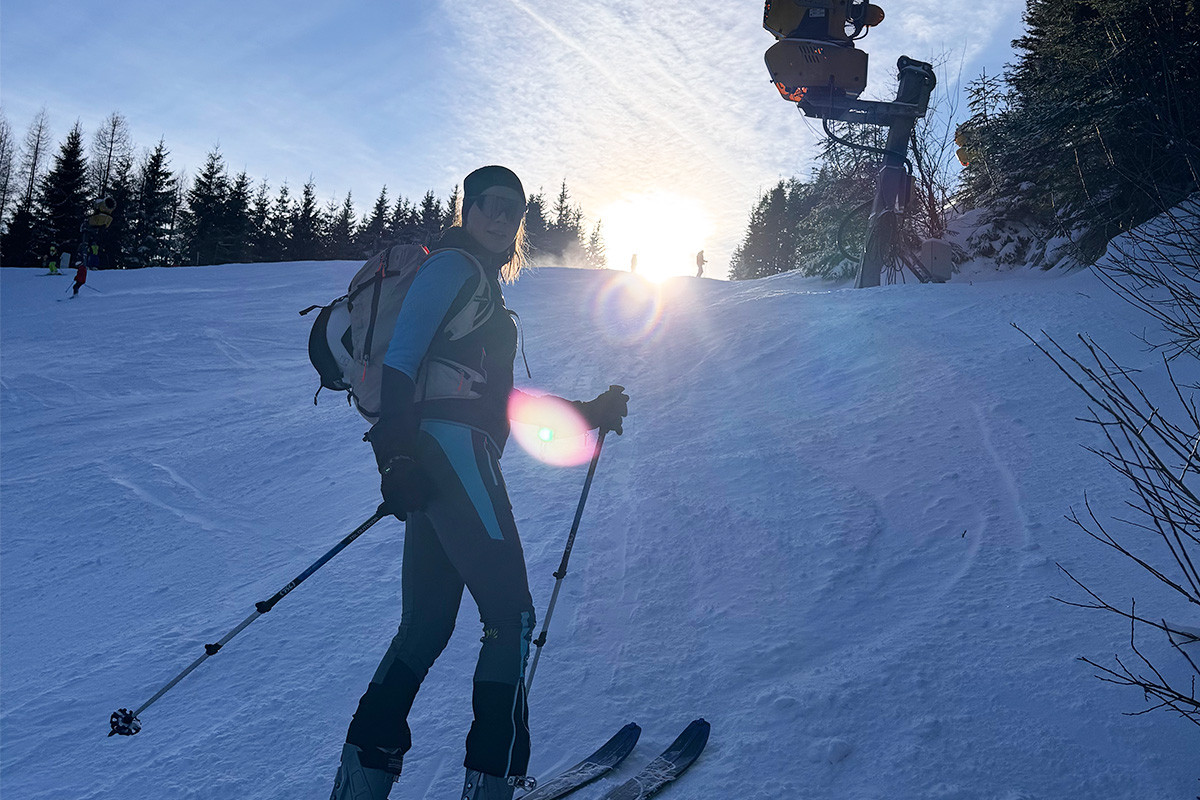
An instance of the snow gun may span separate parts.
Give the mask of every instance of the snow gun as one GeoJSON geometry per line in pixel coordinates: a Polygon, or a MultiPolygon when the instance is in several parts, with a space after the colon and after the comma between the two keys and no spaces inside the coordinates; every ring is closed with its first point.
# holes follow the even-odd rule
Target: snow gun
{"type": "Polygon", "coordinates": [[[878,286],[885,266],[893,277],[905,266],[922,282],[942,282],[948,279],[951,265],[949,245],[938,239],[925,240],[919,256],[901,248],[898,233],[906,205],[912,194],[913,179],[906,151],[917,120],[925,115],[936,80],[931,64],[902,56],[898,59],[899,87],[894,102],[858,100],[867,83],[868,55],[853,44],[885,19],[883,9],[864,0],[765,0],[763,26],[778,40],[766,51],[765,62],[773,83],[783,98],[796,104],[803,115],[821,119],[825,133],[836,143],[882,155],[884,164],[877,177],[876,192],[855,287],[878,286]],[[854,143],[836,135],[829,126],[830,119],[889,128],[886,146],[880,149],[854,143]]]}

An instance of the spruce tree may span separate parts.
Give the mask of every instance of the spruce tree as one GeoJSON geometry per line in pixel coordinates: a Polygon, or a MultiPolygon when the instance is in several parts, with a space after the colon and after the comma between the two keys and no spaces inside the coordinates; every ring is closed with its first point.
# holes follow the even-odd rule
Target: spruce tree
{"type": "Polygon", "coordinates": [[[597,269],[607,269],[607,260],[606,247],[602,232],[602,221],[597,221],[588,240],[585,252],[587,266],[597,269]]]}
{"type": "Polygon", "coordinates": [[[45,231],[40,235],[35,234],[35,247],[46,247],[52,242],[58,242],[61,249],[78,250],[82,239],[81,229],[90,208],[87,175],[87,164],[84,152],[82,125],[77,122],[61,145],[50,170],[41,182],[40,204],[45,221],[45,231]]]}
{"type": "Polygon", "coordinates": [[[1011,107],[1001,120],[999,135],[983,145],[997,197],[1021,196],[1050,233],[1070,233],[1084,259],[1090,261],[1102,252],[1108,239],[1178,202],[1200,184],[1200,103],[1200,73],[1195,68],[1200,21],[1192,2],[1155,3],[1114,0],[1027,0],[1026,34],[1015,42],[1019,57],[1006,76],[1011,107]]]}
{"type": "Polygon", "coordinates": [[[273,246],[271,242],[268,223],[271,205],[268,182],[264,179],[259,185],[253,196],[249,211],[249,234],[251,243],[249,260],[253,263],[263,262],[269,260],[267,254],[271,252],[273,246]]]}
{"type": "Polygon", "coordinates": [[[256,230],[252,206],[254,199],[251,194],[251,182],[247,173],[243,171],[234,178],[230,186],[223,210],[225,241],[224,260],[234,263],[247,263],[253,261],[256,230]]]}
{"type": "Polygon", "coordinates": [[[169,167],[168,158],[169,152],[161,138],[156,147],[142,159],[135,182],[136,190],[130,215],[131,241],[128,255],[130,267],[165,266],[170,248],[170,237],[176,192],[176,180],[169,167]]]}
{"type": "Polygon", "coordinates": [[[33,207],[23,204],[17,206],[7,228],[0,239],[0,266],[34,266],[42,264],[49,249],[49,242],[38,251],[35,242],[35,229],[38,225],[38,220],[35,216],[33,207]]]}
{"type": "Polygon", "coordinates": [[[548,233],[548,225],[545,213],[545,195],[539,188],[539,192],[528,199],[525,221],[525,241],[529,258],[534,261],[540,255],[546,252],[548,233]]]}
{"type": "Polygon", "coordinates": [[[266,223],[266,248],[262,256],[263,260],[273,262],[286,260],[290,251],[293,218],[295,218],[295,203],[291,200],[289,187],[286,182],[282,184],[268,215],[266,223]]]}
{"type": "Polygon", "coordinates": [[[443,210],[440,202],[431,189],[423,197],[418,211],[419,225],[418,234],[420,238],[415,243],[423,244],[429,246],[436,242],[441,236],[443,229],[443,210]]]}
{"type": "Polygon", "coordinates": [[[388,244],[396,244],[425,243],[418,210],[411,201],[401,195],[395,203],[387,225],[387,232],[385,239],[388,244]]]}
{"type": "Polygon", "coordinates": [[[315,186],[311,177],[303,187],[301,201],[295,206],[291,227],[291,237],[286,251],[288,260],[315,260],[321,257],[321,243],[324,224],[316,197],[315,186]]]}
{"type": "Polygon", "coordinates": [[[115,204],[112,221],[108,227],[95,232],[94,236],[99,247],[100,268],[125,268],[130,266],[130,255],[133,249],[133,237],[131,223],[132,205],[136,196],[137,177],[131,156],[124,155],[113,164],[109,172],[106,196],[112,198],[115,204]]]}
{"type": "Polygon", "coordinates": [[[206,163],[196,177],[186,195],[186,205],[183,220],[183,227],[187,262],[194,265],[222,263],[227,249],[227,228],[226,205],[228,201],[230,186],[223,157],[215,147],[206,157],[206,163]]]}
{"type": "Polygon", "coordinates": [[[582,212],[579,207],[571,204],[569,191],[564,178],[552,212],[553,216],[548,225],[544,242],[541,247],[543,251],[557,259],[561,263],[573,262],[583,258],[585,249],[582,227],[582,212]]]}
{"type": "Polygon", "coordinates": [[[389,203],[386,186],[384,186],[376,200],[370,214],[357,235],[358,252],[361,257],[368,258],[384,249],[389,217],[389,203]]]}
{"type": "Polygon", "coordinates": [[[442,225],[442,229],[447,229],[455,225],[459,212],[458,207],[461,201],[459,186],[456,184],[446,204],[443,216],[442,225]]]}
{"type": "Polygon", "coordinates": [[[330,221],[328,226],[325,247],[325,257],[338,260],[346,260],[355,259],[357,255],[354,245],[354,233],[356,222],[351,192],[347,192],[345,199],[340,207],[336,205],[336,201],[331,201],[327,217],[330,221]]]}

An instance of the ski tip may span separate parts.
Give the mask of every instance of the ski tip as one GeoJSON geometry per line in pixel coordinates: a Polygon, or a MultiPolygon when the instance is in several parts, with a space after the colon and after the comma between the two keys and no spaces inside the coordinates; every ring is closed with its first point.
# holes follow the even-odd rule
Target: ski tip
{"type": "Polygon", "coordinates": [[[690,745],[701,750],[706,746],[711,730],[711,724],[701,717],[691,722],[680,736],[680,740],[690,740],[690,745]]]}

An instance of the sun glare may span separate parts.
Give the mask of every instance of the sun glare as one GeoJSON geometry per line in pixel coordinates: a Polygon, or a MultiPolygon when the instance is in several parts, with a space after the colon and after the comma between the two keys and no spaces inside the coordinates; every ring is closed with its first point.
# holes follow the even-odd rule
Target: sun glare
{"type": "Polygon", "coordinates": [[[665,191],[629,194],[604,208],[601,217],[609,268],[630,270],[651,280],[659,281],[672,276],[696,274],[696,253],[703,249],[712,225],[699,200],[665,191]]]}

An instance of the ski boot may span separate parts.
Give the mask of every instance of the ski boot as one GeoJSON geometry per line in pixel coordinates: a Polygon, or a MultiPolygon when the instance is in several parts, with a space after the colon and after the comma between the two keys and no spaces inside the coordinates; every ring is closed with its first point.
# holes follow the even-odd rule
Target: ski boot
{"type": "Polygon", "coordinates": [[[515,789],[514,785],[506,778],[483,773],[475,770],[467,769],[464,786],[460,796],[460,800],[512,800],[515,789]]]}
{"type": "Polygon", "coordinates": [[[330,800],[386,800],[394,783],[398,780],[400,769],[400,756],[395,757],[394,761],[389,761],[388,769],[381,769],[364,766],[360,761],[361,752],[359,748],[348,743],[343,746],[342,758],[336,776],[330,800]]]}

